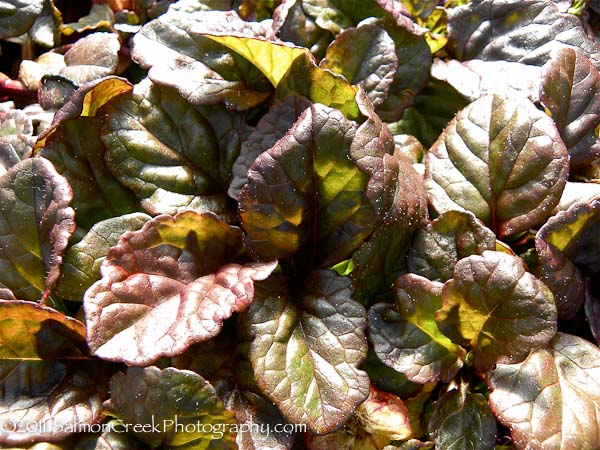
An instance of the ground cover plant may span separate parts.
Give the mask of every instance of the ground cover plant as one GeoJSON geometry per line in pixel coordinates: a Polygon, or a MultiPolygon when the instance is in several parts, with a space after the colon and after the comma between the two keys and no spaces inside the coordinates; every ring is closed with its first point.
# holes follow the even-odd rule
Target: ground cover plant
{"type": "Polygon", "coordinates": [[[575,0],[279,0],[4,0],[0,8],[0,447],[42,450],[77,449],[345,449],[349,450],[470,449],[599,450],[600,446],[600,56],[598,2],[575,0]]]}

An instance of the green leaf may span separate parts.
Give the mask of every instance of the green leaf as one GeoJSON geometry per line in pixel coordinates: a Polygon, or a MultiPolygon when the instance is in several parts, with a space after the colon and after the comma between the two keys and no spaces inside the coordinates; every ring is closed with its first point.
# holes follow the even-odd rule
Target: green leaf
{"type": "Polygon", "coordinates": [[[141,230],[124,233],[116,246],[111,248],[101,268],[102,278],[86,291],[84,301],[90,349],[100,358],[137,365],[148,364],[163,356],[172,356],[182,353],[192,344],[212,338],[221,331],[223,321],[236,312],[244,310],[253,299],[253,281],[266,279],[276,267],[276,263],[249,263],[242,265],[231,263],[241,251],[242,232],[236,227],[232,227],[221,221],[212,213],[199,214],[188,210],[174,216],[162,215],[147,222],[141,230]]]}
{"type": "Polygon", "coordinates": [[[284,138],[257,158],[248,172],[248,182],[241,191],[239,200],[242,225],[247,232],[246,243],[250,252],[259,259],[268,260],[296,256],[301,263],[309,267],[328,267],[343,260],[370,234],[375,216],[374,212],[364,193],[368,178],[350,159],[350,148],[354,139],[358,138],[357,125],[344,117],[340,112],[316,103],[305,111],[284,138]]]}
{"type": "Polygon", "coordinates": [[[252,107],[262,102],[270,95],[272,88],[267,78],[250,62],[242,56],[204,35],[214,33],[247,37],[270,37],[270,32],[266,26],[241,20],[235,12],[207,11],[186,12],[173,10],[145,25],[133,38],[132,57],[144,68],[150,68],[149,75],[154,82],[175,88],[185,99],[196,105],[214,105],[222,102],[233,109],[244,110],[252,107]]]}
{"type": "Polygon", "coordinates": [[[464,350],[441,333],[435,320],[435,312],[442,307],[442,285],[413,274],[407,274],[398,278],[394,286],[396,298],[397,309],[386,303],[378,303],[369,310],[369,336],[377,355],[386,365],[403,374],[411,381],[423,384],[438,381],[449,382],[462,366],[462,360],[466,355],[464,350]]]}
{"type": "Polygon", "coordinates": [[[467,105],[466,101],[453,87],[446,83],[433,78],[414,99],[414,105],[406,108],[400,121],[389,124],[390,129],[394,135],[403,134],[414,135],[427,149],[435,142],[440,134],[458,111],[467,105]]]}
{"type": "Polygon", "coordinates": [[[554,49],[568,47],[577,48],[597,65],[600,61],[600,47],[588,39],[587,35],[579,18],[571,14],[559,12],[555,4],[544,0],[473,0],[467,4],[453,9],[449,17],[449,28],[450,36],[456,46],[456,53],[459,60],[473,59],[514,61],[539,66],[545,64],[554,49]]]}
{"type": "Polygon", "coordinates": [[[235,443],[236,434],[230,430],[237,423],[233,412],[227,410],[211,385],[200,376],[190,371],[169,368],[161,370],[156,367],[139,368],[129,367],[126,374],[120,373],[113,376],[110,384],[111,398],[107,404],[108,410],[122,419],[125,423],[134,425],[133,429],[135,436],[145,443],[153,447],[164,446],[171,449],[184,450],[216,448],[226,450],[238,449],[235,443]],[[134,424],[139,424],[137,430],[134,424]]]}
{"type": "Polygon", "coordinates": [[[524,262],[520,258],[499,252],[485,251],[482,256],[476,255],[470,256],[459,261],[454,268],[454,278],[444,284],[442,295],[443,299],[443,308],[436,313],[435,317],[442,331],[455,342],[465,345],[469,345],[474,353],[474,364],[477,370],[486,371],[498,362],[522,362],[531,350],[544,345],[555,335],[557,327],[556,318],[556,309],[551,292],[542,282],[526,271],[524,262]]]}
{"type": "Polygon", "coordinates": [[[565,450],[594,449],[600,447],[600,419],[597,414],[600,407],[600,350],[584,339],[559,332],[547,348],[540,349],[530,354],[526,360],[519,364],[500,364],[493,370],[488,373],[487,379],[491,392],[489,400],[493,412],[500,422],[511,429],[511,435],[517,449],[548,450],[565,450]]]}
{"type": "Polygon", "coordinates": [[[333,431],[345,423],[358,405],[367,398],[369,391],[369,380],[367,374],[357,368],[366,355],[367,351],[365,332],[366,321],[364,307],[351,299],[352,291],[350,280],[331,271],[312,272],[298,292],[292,293],[286,286],[286,280],[271,277],[269,281],[256,286],[255,298],[247,314],[246,321],[251,342],[249,355],[257,384],[265,394],[271,399],[290,422],[305,424],[312,430],[318,433],[333,431]]]}
{"type": "Polygon", "coordinates": [[[58,441],[75,432],[78,427],[95,423],[101,419],[102,405],[104,398],[102,376],[96,367],[78,367],[67,359],[86,359],[85,342],[85,325],[52,309],[40,306],[31,302],[14,300],[0,302],[0,424],[0,444],[20,445],[37,441],[58,441]],[[95,375],[90,374],[96,369],[95,375]]]}
{"type": "Polygon", "coordinates": [[[429,431],[435,441],[436,447],[446,450],[461,450],[465,449],[480,450],[495,450],[495,439],[497,430],[496,423],[485,398],[482,394],[467,392],[466,387],[461,386],[461,390],[455,389],[446,393],[436,402],[435,409],[429,423],[429,431]]]}
{"type": "Polygon", "coordinates": [[[335,73],[343,75],[351,84],[360,86],[364,89],[373,106],[378,106],[386,100],[398,67],[398,58],[396,54],[394,42],[384,29],[373,23],[367,23],[356,28],[352,28],[342,32],[328,48],[325,59],[320,63],[320,67],[331,70],[335,73]]]}
{"type": "Polygon", "coordinates": [[[470,212],[454,211],[447,211],[416,233],[407,260],[409,271],[436,281],[446,281],[453,277],[453,269],[458,260],[471,255],[480,254],[486,250],[496,250],[496,237],[493,232],[484,226],[470,212]]]}
{"type": "Polygon", "coordinates": [[[437,6],[439,2],[435,0],[401,0],[402,4],[408,9],[408,11],[412,17],[418,17],[424,19],[428,17],[434,11],[437,6]]]}
{"type": "Polygon", "coordinates": [[[58,278],[63,255],[65,251],[70,237],[75,229],[74,212],[70,205],[73,195],[67,180],[57,173],[51,163],[42,158],[25,159],[13,167],[0,178],[0,234],[2,238],[0,249],[0,282],[13,291],[17,298],[27,300],[39,300],[41,295],[47,297],[58,278]]]}
{"type": "Polygon", "coordinates": [[[262,116],[255,129],[242,144],[238,156],[233,165],[232,172],[233,176],[229,186],[228,195],[238,201],[241,190],[248,180],[247,175],[249,169],[252,164],[261,153],[271,148],[280,138],[284,137],[297,120],[303,111],[312,105],[306,98],[293,94],[286,97],[281,101],[276,103],[262,116]]]}
{"type": "Polygon", "coordinates": [[[554,120],[571,157],[570,162],[572,171],[576,171],[585,167],[600,156],[600,143],[595,129],[600,123],[600,74],[589,59],[573,49],[569,48],[563,48],[554,53],[551,60],[543,67],[544,73],[544,80],[540,90],[540,100],[550,113],[554,120]]]}
{"type": "Polygon", "coordinates": [[[36,18],[42,11],[45,0],[3,0],[0,4],[0,39],[4,39],[21,35],[26,32],[33,24],[36,18]]]}
{"type": "Polygon", "coordinates": [[[63,298],[81,302],[85,292],[93,283],[101,278],[100,267],[110,248],[116,245],[123,234],[127,231],[137,231],[152,217],[142,213],[134,213],[109,219],[96,223],[78,243],[70,247],[65,256],[60,278],[57,287],[57,294],[63,298]]]}
{"type": "Polygon", "coordinates": [[[171,89],[155,85],[146,79],[135,87],[131,94],[125,94],[113,100],[102,109],[105,115],[101,138],[107,149],[104,157],[106,165],[121,183],[132,190],[141,201],[142,206],[151,214],[172,214],[183,209],[193,209],[195,205],[201,203],[204,197],[224,191],[230,168],[220,166],[220,151],[215,134],[203,116],[171,89]]]}
{"type": "Polygon", "coordinates": [[[372,347],[373,346],[369,346],[367,357],[364,362],[360,365],[360,369],[365,371],[368,375],[372,385],[384,391],[396,394],[402,398],[408,398],[418,393],[423,386],[409,381],[404,374],[398,372],[384,364],[376,355],[372,347]]]}
{"type": "Polygon", "coordinates": [[[428,184],[430,202],[438,214],[450,210],[467,210],[472,212],[498,234],[500,238],[521,232],[544,222],[558,203],[568,175],[568,154],[552,120],[526,99],[511,99],[494,95],[484,97],[472,103],[457,114],[431,149],[426,160],[426,180],[428,184]]]}
{"type": "Polygon", "coordinates": [[[53,134],[46,139],[45,146],[37,153],[52,162],[57,171],[66,178],[73,189],[74,195],[72,206],[76,213],[76,220],[79,226],[88,229],[98,222],[113,217],[133,212],[140,209],[139,203],[131,191],[122,186],[108,169],[104,159],[105,149],[99,137],[101,124],[100,120],[94,117],[81,117],[76,119],[69,120],[58,126],[53,134]]]}

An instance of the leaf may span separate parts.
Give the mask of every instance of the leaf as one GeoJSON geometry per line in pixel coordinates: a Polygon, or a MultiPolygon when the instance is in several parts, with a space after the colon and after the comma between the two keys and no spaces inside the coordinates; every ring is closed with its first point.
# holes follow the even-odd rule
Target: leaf
{"type": "Polygon", "coordinates": [[[59,27],[62,34],[69,36],[75,33],[81,33],[93,30],[109,30],[115,22],[115,18],[112,10],[107,4],[99,4],[93,3],[88,14],[80,18],[77,22],[64,24],[59,27]]]}
{"type": "Polygon", "coordinates": [[[454,265],[461,259],[468,256],[481,253],[486,250],[496,250],[496,238],[493,232],[484,226],[470,212],[454,211],[447,211],[417,232],[414,238],[407,260],[409,271],[425,277],[435,281],[446,281],[452,278],[454,265]]]}
{"type": "Polygon", "coordinates": [[[363,20],[370,17],[374,17],[394,19],[399,22],[408,20],[402,17],[403,8],[396,2],[382,0],[303,0],[302,5],[303,9],[311,16],[315,19],[317,25],[335,34],[339,33],[343,30],[357,24],[363,20]]]}
{"type": "Polygon", "coordinates": [[[401,120],[388,125],[393,135],[404,134],[414,135],[427,149],[435,142],[440,134],[459,110],[465,107],[467,103],[461,95],[450,85],[432,78],[425,87],[414,99],[414,105],[405,109],[401,120]]]}
{"type": "Polygon", "coordinates": [[[182,353],[192,344],[212,338],[221,331],[222,323],[234,313],[245,309],[253,299],[253,281],[266,279],[275,268],[276,262],[268,263],[228,264],[241,252],[241,230],[223,223],[212,213],[199,214],[189,210],[174,216],[159,216],[147,222],[141,230],[125,233],[109,252],[101,268],[102,279],[85,292],[84,305],[88,329],[88,343],[92,352],[103,359],[126,362],[132,365],[147,365],[162,356],[172,356],[182,353]]]}
{"type": "Polygon", "coordinates": [[[86,290],[96,281],[101,278],[100,267],[110,248],[116,245],[121,237],[125,232],[139,230],[151,217],[142,213],[133,213],[97,222],[79,242],[70,247],[65,256],[60,278],[57,287],[57,292],[60,297],[76,301],[82,301],[86,290]]]}
{"type": "Polygon", "coordinates": [[[578,203],[572,206],[566,211],[562,211],[551,218],[540,229],[536,236],[536,248],[542,248],[545,244],[549,244],[555,249],[563,253],[571,262],[580,267],[585,268],[591,272],[600,272],[600,253],[598,245],[598,226],[600,222],[600,197],[596,197],[584,203],[578,203]]]}
{"type": "Polygon", "coordinates": [[[232,171],[233,177],[229,186],[228,195],[238,201],[241,190],[248,180],[247,175],[249,169],[252,164],[261,153],[271,148],[280,138],[284,137],[297,120],[303,111],[309,107],[311,103],[303,97],[293,94],[284,98],[281,102],[276,103],[262,116],[255,129],[242,144],[239,154],[233,165],[232,171]]]}
{"type": "Polygon", "coordinates": [[[496,363],[521,362],[531,350],[546,344],[556,334],[556,309],[551,292],[542,282],[526,271],[524,263],[520,258],[499,252],[485,251],[481,256],[477,255],[470,256],[459,261],[454,268],[454,278],[444,284],[442,295],[444,307],[436,313],[435,317],[442,332],[459,344],[469,345],[474,353],[474,365],[480,371],[486,371],[496,363]]]}
{"type": "Polygon", "coordinates": [[[262,24],[246,22],[240,19],[234,11],[200,11],[189,13],[173,10],[148,23],[134,36],[132,54],[134,60],[144,68],[150,68],[149,77],[156,83],[175,88],[186,100],[196,105],[213,105],[223,102],[227,105],[238,110],[245,110],[262,102],[270,95],[271,85],[261,72],[243,57],[205,36],[206,33],[223,33],[248,37],[267,36],[268,30],[262,24]]]}
{"type": "Polygon", "coordinates": [[[82,117],[95,117],[98,110],[113,98],[132,89],[132,85],[125,79],[112,76],[90,82],[76,90],[70,97],[68,102],[63,105],[59,111],[57,111],[52,122],[52,126],[43,132],[39,137],[35,146],[35,151],[44,147],[48,138],[54,134],[61,125],[70,120],[82,117]]]}
{"type": "Polygon", "coordinates": [[[290,422],[306,424],[313,432],[325,433],[336,429],[346,422],[357,406],[368,397],[369,381],[367,374],[357,368],[367,354],[365,331],[365,309],[351,298],[352,292],[350,281],[332,271],[319,271],[311,273],[299,292],[292,294],[285,284],[285,280],[270,278],[269,282],[261,283],[256,286],[255,298],[247,314],[246,324],[251,341],[249,354],[257,384],[268,398],[275,402],[282,413],[290,422]]]}
{"type": "MultiPolygon", "coordinates": [[[[100,434],[94,435],[87,435],[77,442],[74,450],[142,450],[142,445],[130,434],[124,431],[119,421],[115,420],[103,425],[108,429],[100,434]]],[[[47,449],[38,449],[45,450],[47,449]]]]}
{"type": "Polygon", "coordinates": [[[285,76],[280,82],[275,94],[275,98],[284,98],[294,93],[301,95],[313,102],[322,104],[341,111],[347,119],[357,119],[360,115],[359,107],[356,100],[358,88],[350,85],[344,77],[318,67],[309,53],[294,60],[285,76]]]}
{"type": "Polygon", "coordinates": [[[577,48],[581,51],[597,65],[600,61],[600,47],[588,39],[579,18],[571,14],[559,12],[554,2],[543,0],[476,0],[467,4],[453,8],[449,16],[449,33],[456,46],[456,53],[459,60],[473,59],[514,61],[538,66],[542,66],[549,58],[550,53],[555,49],[564,47],[577,48]]]}
{"type": "Polygon", "coordinates": [[[94,33],[78,40],[64,55],[67,67],[61,69],[59,74],[71,80],[79,85],[110,75],[115,74],[119,60],[118,55],[120,48],[120,44],[118,36],[113,33],[94,33]]]}
{"type": "Polygon", "coordinates": [[[502,238],[528,229],[544,222],[558,202],[568,175],[568,154],[551,119],[535,108],[532,103],[524,99],[510,99],[494,95],[484,97],[472,103],[457,114],[431,149],[426,160],[426,177],[430,202],[438,214],[450,210],[467,210],[472,212],[502,238]]]}
{"type": "Polygon", "coordinates": [[[375,219],[373,210],[363,193],[367,183],[367,176],[350,160],[350,146],[357,137],[356,124],[346,119],[340,112],[321,105],[315,104],[305,111],[288,133],[271,148],[260,155],[252,165],[248,173],[248,182],[241,191],[239,200],[241,221],[247,234],[246,243],[249,250],[257,259],[268,260],[290,257],[299,251],[298,260],[309,267],[328,267],[346,258],[371,232],[372,223],[375,219]]]}
{"type": "Polygon", "coordinates": [[[20,445],[37,441],[58,441],[73,433],[80,427],[98,422],[101,418],[104,395],[101,371],[96,367],[77,367],[65,358],[85,358],[85,328],[83,324],[56,311],[30,302],[15,300],[0,302],[0,421],[3,425],[0,430],[0,444],[20,445]],[[91,375],[92,370],[96,370],[95,375],[91,375]]]}
{"type": "Polygon", "coordinates": [[[562,48],[554,53],[551,60],[543,66],[544,81],[540,89],[540,99],[542,103],[549,111],[554,120],[571,157],[570,162],[572,171],[576,171],[586,166],[600,156],[600,144],[595,129],[600,123],[600,74],[589,59],[573,49],[569,48],[562,48]]]}
{"type": "Polygon", "coordinates": [[[0,5],[0,39],[4,39],[21,35],[26,32],[33,24],[36,18],[42,11],[45,0],[4,0],[0,5]]]}
{"type": "Polygon", "coordinates": [[[493,450],[497,431],[496,423],[485,398],[482,394],[466,392],[466,387],[462,386],[460,390],[456,389],[447,392],[436,402],[435,409],[429,423],[429,429],[437,448],[452,450],[472,449],[477,450],[493,450]]]}
{"type": "Polygon", "coordinates": [[[542,68],[513,61],[490,61],[475,59],[462,62],[455,60],[444,61],[437,58],[433,64],[431,73],[434,78],[447,82],[463,96],[470,101],[474,101],[486,95],[493,94],[499,94],[507,96],[525,96],[534,103],[539,101],[539,93],[542,80],[542,68]]]}
{"type": "Polygon", "coordinates": [[[383,391],[371,386],[369,397],[357,407],[356,417],[359,424],[367,433],[375,435],[384,436],[390,440],[404,440],[411,436],[412,431],[408,419],[408,411],[401,398],[393,394],[383,391]]]}
{"type": "Polygon", "coordinates": [[[388,129],[372,111],[368,106],[365,113],[369,118],[360,128],[351,150],[352,156],[359,167],[370,175],[366,195],[374,208],[379,220],[370,238],[353,255],[354,270],[352,276],[357,286],[355,298],[365,303],[380,297],[387,297],[389,288],[397,276],[405,272],[405,258],[413,234],[427,219],[426,196],[422,178],[413,168],[410,160],[398,152],[391,155],[385,152],[391,151],[393,143],[388,129]]]}
{"type": "Polygon", "coordinates": [[[107,404],[108,410],[120,417],[125,423],[134,425],[132,428],[136,437],[152,447],[164,446],[171,449],[180,449],[217,448],[225,450],[237,449],[235,442],[235,433],[228,429],[237,424],[233,412],[227,411],[211,385],[200,376],[190,371],[168,368],[161,370],[156,367],[139,368],[130,366],[125,374],[119,373],[114,375],[110,382],[111,398],[107,404]],[[136,430],[135,424],[139,424],[136,430]]]}
{"type": "Polygon", "coordinates": [[[397,308],[385,303],[378,303],[369,309],[369,337],[380,360],[393,369],[404,374],[411,381],[421,384],[438,381],[449,382],[462,366],[462,360],[466,355],[463,349],[442,334],[435,321],[435,312],[442,307],[442,285],[413,274],[407,274],[398,278],[394,286],[397,308]]]}
{"type": "Polygon", "coordinates": [[[125,186],[131,189],[140,200],[143,207],[151,214],[173,214],[180,209],[184,209],[202,201],[202,197],[219,193],[224,189],[229,170],[221,167],[219,148],[215,134],[203,116],[171,89],[154,85],[147,79],[135,87],[132,93],[123,95],[104,106],[103,111],[106,115],[101,134],[102,141],[106,147],[105,163],[117,179],[125,186]],[[223,173],[220,169],[228,171],[223,173]]]}
{"type": "Polygon", "coordinates": [[[20,134],[22,135],[0,136],[0,176],[4,175],[10,168],[16,165],[21,161],[30,157],[32,152],[33,146],[35,142],[35,137],[20,134]]]}
{"type": "Polygon", "coordinates": [[[402,398],[407,398],[419,393],[423,386],[415,383],[408,380],[404,374],[398,372],[384,364],[376,355],[371,345],[369,347],[367,357],[364,362],[360,365],[360,369],[365,371],[368,375],[372,385],[384,391],[396,394],[402,398]]]}
{"type": "Polygon", "coordinates": [[[139,203],[131,191],[122,186],[108,169],[105,160],[105,149],[99,137],[101,123],[99,119],[92,117],[82,117],[75,119],[69,120],[58,126],[53,134],[47,138],[44,147],[37,153],[52,162],[57,171],[68,180],[74,192],[72,206],[76,212],[77,223],[84,228],[88,229],[98,222],[112,217],[134,212],[140,209],[139,203]]]}
{"type": "Polygon", "coordinates": [[[33,135],[33,126],[30,118],[21,110],[12,109],[14,110],[0,111],[0,136],[23,135],[33,135]]]}
{"type": "Polygon", "coordinates": [[[585,314],[592,333],[597,343],[600,343],[600,297],[598,294],[598,283],[590,278],[585,281],[585,314]]]}
{"type": "Polygon", "coordinates": [[[332,33],[316,25],[315,19],[306,14],[302,6],[303,0],[282,0],[280,5],[276,8],[273,14],[273,31],[282,41],[291,42],[299,46],[308,48],[317,59],[323,58],[328,45],[333,39],[332,33]]]}
{"type": "Polygon", "coordinates": [[[75,227],[73,208],[69,206],[72,200],[72,191],[67,181],[57,173],[51,163],[42,158],[25,159],[13,167],[0,178],[0,236],[0,282],[13,291],[17,298],[38,301],[43,292],[43,298],[47,297],[58,278],[63,255],[75,227]]]}
{"type": "Polygon", "coordinates": [[[425,38],[416,31],[413,22],[387,19],[378,21],[378,25],[385,29],[394,42],[396,55],[398,60],[398,68],[394,76],[394,81],[390,88],[389,95],[385,102],[377,107],[376,111],[384,121],[395,121],[401,119],[405,108],[412,105],[414,101],[414,96],[425,88],[429,79],[429,73],[432,62],[431,52],[425,38]]]}
{"type": "Polygon", "coordinates": [[[488,374],[488,383],[491,390],[490,405],[498,420],[505,426],[510,428],[513,441],[518,449],[545,450],[560,450],[591,449],[600,447],[600,420],[597,413],[600,406],[600,365],[600,350],[586,340],[568,334],[558,333],[547,348],[540,349],[530,354],[526,360],[519,364],[500,364],[488,374]]]}
{"type": "Polygon", "coordinates": [[[238,448],[242,450],[287,450],[291,449],[295,435],[289,432],[279,431],[279,428],[285,429],[285,425],[291,428],[290,424],[287,424],[275,405],[258,395],[249,391],[243,391],[235,390],[232,401],[230,405],[235,412],[241,429],[245,426],[250,430],[237,433],[237,440],[238,448]],[[277,426],[277,431],[265,432],[262,430],[275,430],[277,426]]]}
{"type": "Polygon", "coordinates": [[[325,59],[320,63],[320,67],[331,70],[335,73],[344,75],[351,84],[358,85],[364,89],[373,106],[378,106],[386,100],[395,75],[398,68],[398,58],[396,54],[394,40],[381,28],[372,22],[342,32],[328,48],[325,59]]]}
{"type": "Polygon", "coordinates": [[[41,12],[36,18],[28,33],[34,43],[46,47],[52,47],[60,44],[60,35],[59,28],[62,23],[62,15],[60,10],[54,5],[53,1],[46,1],[41,12]]]}

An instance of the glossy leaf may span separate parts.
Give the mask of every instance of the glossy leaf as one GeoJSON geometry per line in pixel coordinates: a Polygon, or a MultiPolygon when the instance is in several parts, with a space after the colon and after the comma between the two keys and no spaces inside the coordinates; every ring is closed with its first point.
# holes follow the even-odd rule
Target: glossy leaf
{"type": "Polygon", "coordinates": [[[95,117],[100,108],[110,101],[113,98],[132,89],[132,85],[127,80],[117,77],[107,77],[102,79],[93,81],[81,87],[71,95],[69,99],[54,116],[51,127],[44,131],[39,137],[34,148],[38,150],[44,147],[48,138],[54,134],[59,129],[61,125],[70,120],[82,117],[95,117]]]}
{"type": "Polygon", "coordinates": [[[338,74],[344,75],[351,84],[362,86],[373,106],[378,106],[386,100],[398,67],[398,58],[396,54],[394,41],[383,29],[373,23],[368,23],[356,28],[349,29],[340,34],[327,50],[326,57],[319,65],[323,68],[328,69],[338,74]]]}
{"type": "Polygon", "coordinates": [[[496,423],[485,398],[482,394],[467,392],[465,387],[455,389],[446,393],[436,402],[435,409],[429,423],[429,429],[437,448],[452,450],[470,449],[475,450],[493,450],[497,430],[496,423]]]}
{"type": "Polygon", "coordinates": [[[234,413],[226,409],[211,385],[200,376],[190,371],[168,368],[161,370],[156,367],[139,368],[130,367],[125,374],[119,373],[113,376],[110,384],[111,398],[107,405],[108,410],[122,418],[124,422],[132,425],[139,424],[138,428],[132,427],[136,437],[153,448],[162,445],[171,449],[180,449],[217,448],[225,450],[237,449],[235,442],[236,434],[229,429],[236,424],[234,413]]]}
{"type": "Polygon", "coordinates": [[[526,100],[504,98],[495,95],[481,98],[458,113],[431,149],[426,160],[426,178],[428,185],[430,202],[438,213],[450,210],[469,210],[498,234],[500,238],[526,230],[545,221],[559,200],[568,175],[568,154],[552,120],[526,100]]]}
{"type": "Polygon", "coordinates": [[[500,94],[508,96],[524,96],[534,102],[539,101],[539,93],[542,80],[542,68],[513,61],[490,61],[475,59],[462,62],[455,60],[444,61],[437,58],[433,64],[431,73],[433,77],[448,83],[469,101],[474,101],[487,94],[500,94]]]}
{"type": "Polygon", "coordinates": [[[37,16],[43,11],[44,0],[5,0],[0,5],[0,39],[3,39],[18,36],[26,32],[33,24],[37,16]]]}
{"type": "Polygon", "coordinates": [[[368,350],[367,359],[360,365],[360,369],[365,371],[368,375],[372,385],[386,392],[393,393],[402,398],[407,398],[419,393],[422,389],[422,385],[409,381],[404,374],[396,371],[383,363],[376,355],[371,344],[368,350]]]}
{"type": "Polygon", "coordinates": [[[526,360],[519,364],[500,364],[488,374],[488,383],[491,389],[490,400],[491,407],[500,422],[511,429],[511,435],[518,449],[545,450],[559,450],[592,449],[600,447],[600,420],[598,416],[600,401],[600,350],[589,342],[576,336],[560,333],[550,342],[550,347],[540,349],[530,354],[526,360]]]}
{"type": "Polygon", "coordinates": [[[519,258],[499,252],[486,251],[481,255],[470,256],[459,261],[455,266],[453,279],[445,283],[443,289],[443,308],[436,313],[436,319],[443,333],[457,343],[470,346],[474,354],[474,365],[480,371],[486,371],[498,362],[521,362],[531,350],[546,344],[556,334],[556,308],[552,294],[546,286],[526,270],[523,261],[519,258]]]}
{"type": "Polygon", "coordinates": [[[107,149],[104,158],[107,166],[121,183],[131,189],[140,200],[143,207],[152,214],[172,214],[201,200],[202,196],[219,193],[223,189],[228,173],[221,173],[219,147],[213,131],[203,116],[171,89],[154,85],[146,79],[134,88],[133,93],[116,98],[102,109],[106,115],[101,138],[107,149]]]}
{"type": "Polygon", "coordinates": [[[414,105],[405,109],[401,120],[388,125],[394,135],[407,134],[415,136],[427,149],[436,141],[440,134],[459,110],[467,106],[468,102],[449,84],[432,78],[425,87],[414,99],[414,105]]]}
{"type": "Polygon", "coordinates": [[[234,11],[199,11],[191,13],[173,10],[146,24],[134,38],[132,56],[142,67],[150,69],[149,76],[154,82],[175,88],[186,99],[196,105],[213,105],[222,102],[239,110],[244,110],[259,104],[269,96],[271,87],[268,80],[250,62],[202,34],[209,33],[224,33],[250,37],[265,37],[269,31],[260,24],[242,21],[234,11]]]}
{"type": "Polygon", "coordinates": [[[579,18],[571,14],[559,12],[554,2],[543,0],[476,0],[453,9],[449,16],[449,30],[451,39],[455,42],[458,59],[463,60],[473,59],[514,61],[538,66],[542,66],[547,60],[552,50],[565,47],[577,48],[597,64],[600,60],[600,47],[588,39],[581,22],[579,18]]]}
{"type": "Polygon", "coordinates": [[[293,423],[304,423],[313,431],[320,433],[332,431],[345,423],[358,405],[368,397],[369,381],[367,374],[356,368],[366,355],[367,347],[365,333],[366,320],[364,308],[351,299],[352,289],[349,280],[330,271],[318,271],[309,275],[300,292],[291,292],[285,285],[285,280],[271,278],[269,282],[257,284],[255,298],[246,317],[249,336],[251,340],[249,355],[257,384],[265,394],[275,403],[286,418],[293,423]]]}
{"type": "Polygon", "coordinates": [[[89,425],[100,420],[103,397],[101,377],[94,378],[86,369],[77,367],[67,362],[65,358],[85,358],[85,328],[83,324],[56,311],[30,302],[14,300],[0,302],[0,421],[4,426],[0,427],[0,443],[16,445],[46,440],[55,441],[60,440],[75,432],[78,426],[89,425]]]}
{"type": "Polygon", "coordinates": [[[435,312],[442,307],[442,285],[412,274],[408,274],[398,278],[395,284],[396,308],[384,303],[378,303],[369,310],[369,336],[377,355],[385,364],[402,373],[411,381],[423,384],[440,380],[446,382],[450,381],[462,366],[462,360],[465,356],[464,350],[442,334],[435,321],[435,312]]]}
{"type": "Polygon", "coordinates": [[[481,224],[472,213],[457,211],[448,211],[441,215],[429,224],[418,231],[415,236],[407,260],[409,271],[436,281],[446,281],[453,277],[453,269],[458,260],[471,255],[480,254],[486,250],[496,250],[496,238],[493,232],[481,224]]]}
{"type": "Polygon", "coordinates": [[[391,440],[404,440],[411,436],[412,432],[408,418],[408,412],[400,397],[380,390],[371,386],[369,397],[357,408],[356,417],[359,424],[368,434],[383,436],[391,440]]]}
{"type": "Polygon", "coordinates": [[[61,70],[59,74],[73,81],[79,85],[116,73],[117,66],[119,61],[118,54],[120,47],[119,37],[113,33],[95,33],[78,40],[65,54],[65,62],[67,66],[61,70]]]}
{"type": "Polygon", "coordinates": [[[100,121],[92,117],[82,117],[64,122],[51,136],[47,138],[44,148],[38,154],[50,160],[58,172],[67,179],[73,189],[74,195],[72,206],[76,213],[76,220],[78,224],[86,229],[92,227],[95,223],[108,218],[140,210],[139,202],[130,190],[121,185],[108,169],[104,160],[105,149],[99,137],[100,127],[100,121]]]}
{"type": "Polygon", "coordinates": [[[42,293],[47,296],[58,277],[63,255],[75,227],[73,209],[69,206],[72,200],[72,191],[67,181],[57,173],[51,163],[42,158],[25,159],[13,167],[0,178],[0,236],[0,282],[12,290],[19,299],[30,300],[39,300],[42,293]]]}
{"type": "Polygon", "coordinates": [[[578,266],[586,268],[592,272],[600,272],[600,251],[598,245],[598,227],[600,223],[600,198],[596,197],[588,202],[575,204],[566,211],[562,211],[548,220],[546,224],[541,228],[536,236],[536,248],[541,248],[545,243],[550,245],[555,249],[563,253],[570,261],[578,266]]]}
{"type": "Polygon", "coordinates": [[[80,241],[69,248],[65,256],[57,289],[58,296],[75,301],[82,301],[85,292],[93,283],[101,278],[100,267],[110,248],[116,245],[121,237],[125,232],[139,230],[151,217],[142,213],[134,213],[109,219],[96,223],[80,241]]]}
{"type": "Polygon", "coordinates": [[[600,74],[588,58],[570,48],[565,48],[557,51],[552,58],[544,67],[544,81],[540,90],[540,98],[543,105],[549,110],[568,149],[570,156],[571,169],[575,171],[587,165],[600,156],[600,144],[595,129],[600,123],[600,74]]]}
{"type": "Polygon", "coordinates": [[[115,18],[112,10],[107,4],[99,4],[93,3],[88,14],[80,18],[77,22],[64,24],[60,26],[61,33],[68,36],[74,33],[81,33],[93,30],[108,30],[115,24],[115,18]]]}
{"type": "Polygon", "coordinates": [[[240,212],[242,224],[247,233],[246,242],[249,250],[255,257],[265,260],[289,257],[300,251],[301,262],[311,267],[328,267],[344,259],[370,234],[375,215],[363,192],[367,183],[367,176],[350,159],[350,145],[358,137],[356,123],[347,120],[340,112],[321,105],[315,104],[306,110],[286,135],[271,148],[260,155],[252,165],[248,173],[248,182],[240,193],[240,212]]]}
{"type": "Polygon", "coordinates": [[[248,182],[247,175],[249,169],[252,164],[261,153],[269,149],[290,130],[303,111],[309,107],[311,103],[303,97],[296,95],[290,95],[280,102],[273,105],[268,112],[263,115],[256,128],[242,144],[238,157],[233,165],[232,172],[233,176],[228,191],[229,196],[238,200],[241,189],[248,182]]]}
{"type": "Polygon", "coordinates": [[[173,356],[181,353],[192,344],[212,338],[220,332],[223,321],[235,312],[244,310],[253,299],[253,281],[266,279],[275,268],[276,263],[229,264],[241,250],[241,230],[223,223],[212,213],[199,214],[188,210],[175,216],[159,216],[146,223],[141,230],[124,234],[117,245],[110,250],[101,268],[102,279],[85,292],[84,305],[88,329],[88,342],[92,351],[101,358],[137,365],[149,364],[162,356],[173,356]]]}
{"type": "Polygon", "coordinates": [[[424,37],[414,30],[414,25],[400,20],[388,20],[379,20],[378,25],[384,29],[394,42],[396,55],[398,60],[398,68],[394,76],[394,81],[390,88],[389,95],[385,102],[377,107],[377,114],[385,121],[395,121],[401,119],[405,108],[412,105],[415,100],[414,96],[424,89],[429,79],[429,72],[432,62],[430,50],[424,37]]]}

